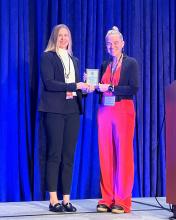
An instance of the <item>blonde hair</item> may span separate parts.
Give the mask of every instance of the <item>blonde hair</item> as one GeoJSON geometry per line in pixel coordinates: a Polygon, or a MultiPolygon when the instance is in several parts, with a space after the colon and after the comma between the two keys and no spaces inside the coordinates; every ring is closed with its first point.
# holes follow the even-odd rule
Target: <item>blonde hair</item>
{"type": "Polygon", "coordinates": [[[67,26],[64,24],[58,24],[60,25],[56,25],[53,29],[48,42],[46,49],[45,48],[44,52],[50,51],[54,51],[55,52],[56,50],[57,40],[59,32],[61,28],[65,28],[68,32],[69,38],[69,42],[68,47],[67,49],[69,54],[72,55],[72,40],[71,33],[68,27],[69,26],[67,26]]]}
{"type": "Polygon", "coordinates": [[[119,36],[123,42],[123,36],[119,30],[118,27],[114,26],[113,25],[112,29],[110,29],[107,33],[105,37],[105,39],[106,41],[109,36],[110,35],[115,34],[119,35],[119,36]]]}

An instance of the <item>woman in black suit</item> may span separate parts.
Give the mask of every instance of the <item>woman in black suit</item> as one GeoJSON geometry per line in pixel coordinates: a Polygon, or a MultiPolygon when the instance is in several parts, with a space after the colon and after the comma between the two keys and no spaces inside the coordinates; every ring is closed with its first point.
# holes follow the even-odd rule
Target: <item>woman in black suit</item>
{"type": "Polygon", "coordinates": [[[49,211],[60,212],[66,211],[69,212],[75,212],[76,208],[70,203],[70,191],[72,179],[72,174],[75,148],[77,140],[80,123],[80,115],[82,111],[81,101],[82,97],[82,90],[87,90],[89,93],[92,89],[85,83],[79,81],[78,59],[72,55],[72,42],[70,30],[66,25],[62,24],[55,26],[51,34],[47,47],[41,57],[41,70],[42,88],[39,106],[39,111],[43,112],[44,118],[44,124],[47,136],[47,147],[46,170],[46,177],[47,191],[49,191],[50,199],[49,211]],[[59,203],[57,194],[58,178],[59,176],[61,180],[63,199],[62,203],[59,203]]]}

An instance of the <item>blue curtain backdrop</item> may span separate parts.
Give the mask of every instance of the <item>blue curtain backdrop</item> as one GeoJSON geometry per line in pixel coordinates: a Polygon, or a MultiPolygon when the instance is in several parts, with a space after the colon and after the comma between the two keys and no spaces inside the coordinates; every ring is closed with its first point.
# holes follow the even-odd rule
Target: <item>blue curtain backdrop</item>
{"type": "MultiPolygon", "coordinates": [[[[38,138],[39,134],[39,116],[37,110],[39,83],[39,68],[40,56],[45,47],[54,24],[65,23],[70,27],[73,39],[73,52],[80,60],[80,70],[82,76],[85,68],[99,68],[101,63],[106,57],[106,53],[104,37],[106,33],[113,25],[117,25],[123,34],[125,41],[125,52],[138,60],[140,67],[140,89],[135,100],[136,108],[136,127],[134,143],[135,161],[135,178],[133,196],[165,196],[165,126],[163,126],[165,112],[164,99],[164,88],[176,78],[176,42],[176,0],[55,0],[0,0],[0,119],[0,201],[12,201],[39,200],[44,198],[41,186],[41,182],[39,169],[40,145],[38,138]]],[[[84,102],[85,106],[85,114],[81,117],[82,123],[76,153],[72,189],[72,198],[93,198],[100,197],[99,179],[100,175],[98,154],[96,117],[98,102],[96,94],[90,94],[84,102]]]]}

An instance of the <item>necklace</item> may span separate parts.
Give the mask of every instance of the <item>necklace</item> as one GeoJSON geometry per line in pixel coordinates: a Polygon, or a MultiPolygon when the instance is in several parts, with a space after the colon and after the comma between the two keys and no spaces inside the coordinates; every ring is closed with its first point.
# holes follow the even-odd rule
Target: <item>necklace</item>
{"type": "Polygon", "coordinates": [[[63,60],[59,54],[59,57],[63,66],[64,70],[64,75],[66,79],[69,79],[70,71],[70,56],[68,55],[69,62],[69,66],[68,73],[67,73],[65,64],[64,64],[63,60]]]}

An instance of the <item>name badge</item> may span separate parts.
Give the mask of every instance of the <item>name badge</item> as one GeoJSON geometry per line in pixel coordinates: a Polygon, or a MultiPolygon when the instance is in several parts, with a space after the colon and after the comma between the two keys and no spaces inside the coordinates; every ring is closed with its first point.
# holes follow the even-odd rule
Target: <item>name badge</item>
{"type": "Polygon", "coordinates": [[[71,92],[66,92],[66,99],[68,100],[69,99],[73,99],[73,93],[71,92]]]}
{"type": "Polygon", "coordinates": [[[107,92],[109,93],[104,93],[102,100],[102,104],[105,106],[114,106],[115,104],[115,96],[111,93],[107,92]]]}

